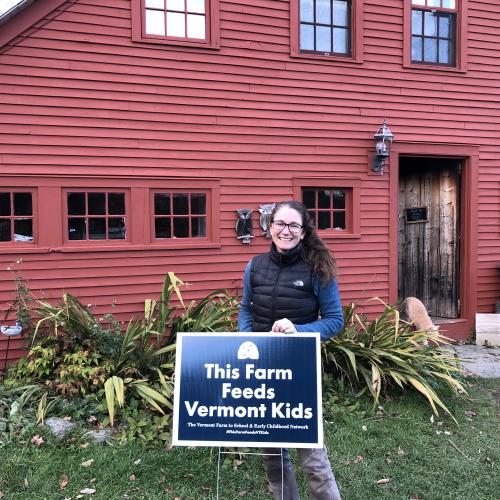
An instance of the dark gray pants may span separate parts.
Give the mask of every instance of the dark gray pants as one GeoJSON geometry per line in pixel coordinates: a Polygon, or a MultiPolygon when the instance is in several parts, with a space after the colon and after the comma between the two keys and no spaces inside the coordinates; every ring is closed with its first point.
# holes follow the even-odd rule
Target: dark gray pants
{"type": "MultiPolygon", "coordinates": [[[[340,495],[327,454],[326,448],[320,449],[297,449],[301,468],[308,482],[310,500],[341,500],[340,495]]],[[[300,500],[294,469],[288,449],[283,449],[283,486],[282,482],[282,462],[280,449],[268,448],[263,450],[263,462],[271,489],[275,500],[300,500]]]]}

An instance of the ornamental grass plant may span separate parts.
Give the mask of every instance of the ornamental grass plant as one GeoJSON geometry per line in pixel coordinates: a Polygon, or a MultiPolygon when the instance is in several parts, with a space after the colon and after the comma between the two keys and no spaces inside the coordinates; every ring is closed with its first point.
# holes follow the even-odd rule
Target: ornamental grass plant
{"type": "Polygon", "coordinates": [[[325,371],[341,379],[354,390],[369,391],[376,407],[382,394],[387,394],[394,386],[404,390],[414,389],[424,396],[437,416],[439,407],[453,418],[449,409],[438,395],[438,387],[443,386],[449,388],[455,396],[463,396],[467,393],[460,379],[460,362],[449,347],[450,340],[434,331],[415,330],[411,324],[401,319],[399,311],[394,307],[385,304],[385,310],[375,320],[369,320],[356,312],[356,308],[353,304],[344,309],[345,326],[342,333],[323,344],[322,353],[325,371]]]}

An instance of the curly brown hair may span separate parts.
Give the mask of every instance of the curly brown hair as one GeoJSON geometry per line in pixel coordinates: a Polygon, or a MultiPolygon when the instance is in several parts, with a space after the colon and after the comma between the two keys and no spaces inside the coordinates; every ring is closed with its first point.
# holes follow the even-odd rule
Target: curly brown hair
{"type": "Polygon", "coordinates": [[[304,237],[302,241],[302,259],[310,265],[319,278],[324,286],[328,281],[337,277],[337,269],[335,257],[317,233],[316,227],[305,205],[295,200],[287,200],[276,203],[271,213],[270,222],[274,222],[274,216],[279,209],[286,206],[295,210],[301,215],[304,237]]]}

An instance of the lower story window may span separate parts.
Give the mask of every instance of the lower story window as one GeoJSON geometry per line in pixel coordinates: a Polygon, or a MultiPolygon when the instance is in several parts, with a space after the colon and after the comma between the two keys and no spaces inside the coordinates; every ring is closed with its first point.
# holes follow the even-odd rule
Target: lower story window
{"type": "Polygon", "coordinates": [[[0,191],[0,242],[34,242],[33,212],[33,193],[20,191],[0,191]]]}
{"type": "Polygon", "coordinates": [[[154,220],[153,229],[155,239],[198,238],[206,238],[207,234],[207,194],[203,192],[195,192],[153,191],[154,220]]]}
{"type": "Polygon", "coordinates": [[[66,197],[67,209],[67,240],[125,240],[127,222],[125,192],[85,191],[73,191],[69,190],[66,197]]]}
{"type": "Polygon", "coordinates": [[[351,231],[350,224],[350,214],[348,210],[351,198],[351,188],[328,188],[302,187],[302,194],[303,203],[308,209],[319,231],[333,231],[342,232],[351,231]]]}

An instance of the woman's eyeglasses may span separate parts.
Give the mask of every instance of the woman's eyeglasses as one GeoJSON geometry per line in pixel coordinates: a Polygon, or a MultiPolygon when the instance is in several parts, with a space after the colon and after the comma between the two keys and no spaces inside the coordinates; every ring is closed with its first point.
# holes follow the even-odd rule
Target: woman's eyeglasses
{"type": "Polygon", "coordinates": [[[287,224],[283,221],[277,220],[279,221],[273,221],[272,223],[273,227],[280,231],[284,230],[287,225],[289,230],[292,233],[298,233],[302,230],[303,226],[297,223],[291,223],[287,224]]]}

